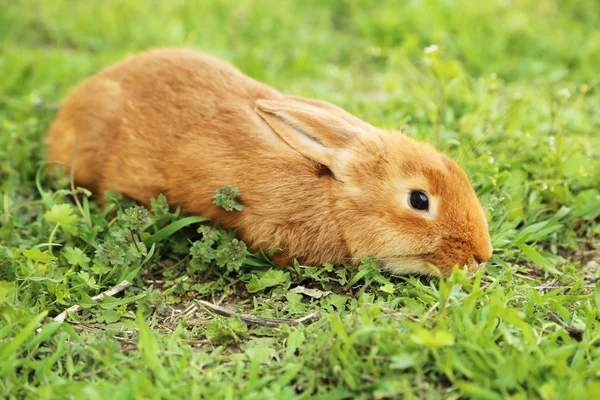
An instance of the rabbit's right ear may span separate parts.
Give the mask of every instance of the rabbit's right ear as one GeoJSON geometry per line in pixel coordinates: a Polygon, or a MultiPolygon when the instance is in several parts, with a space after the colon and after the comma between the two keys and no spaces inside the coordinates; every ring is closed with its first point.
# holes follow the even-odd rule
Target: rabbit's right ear
{"type": "Polygon", "coordinates": [[[349,153],[348,151],[358,137],[365,134],[364,128],[353,123],[346,118],[342,118],[329,110],[314,104],[300,102],[285,98],[281,100],[257,100],[255,104],[255,110],[287,144],[306,157],[326,166],[335,174],[342,168],[349,153]]]}
{"type": "Polygon", "coordinates": [[[359,127],[367,131],[375,129],[373,126],[351,114],[345,110],[329,102],[321,100],[288,95],[286,95],[284,99],[291,101],[303,104],[311,105],[328,111],[340,118],[346,121],[355,127],[359,127]]]}

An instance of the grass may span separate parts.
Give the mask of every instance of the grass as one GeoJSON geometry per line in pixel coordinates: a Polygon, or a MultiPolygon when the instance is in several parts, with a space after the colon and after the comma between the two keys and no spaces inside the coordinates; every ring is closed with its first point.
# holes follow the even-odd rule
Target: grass
{"type": "Polygon", "coordinates": [[[136,1],[0,0],[0,398],[280,398],[365,399],[369,398],[600,399],[600,161],[600,3],[594,0],[428,1],[307,0],[302,2],[276,1],[136,1]],[[130,53],[165,44],[197,48],[233,62],[247,74],[289,93],[329,100],[376,125],[397,129],[405,125],[409,134],[432,143],[465,165],[488,214],[495,253],[486,270],[469,279],[460,272],[441,280],[382,276],[369,261],[359,268],[326,266],[272,270],[265,255],[248,255],[234,246],[228,232],[207,245],[190,224],[198,220],[170,211],[160,199],[147,213],[113,193],[105,211],[78,189],[80,208],[74,201],[69,181],[48,174],[43,163],[44,135],[56,111],[52,106],[83,78],[130,53]],[[266,317],[298,318],[317,311],[323,317],[315,323],[273,328],[247,324],[236,317],[218,317],[197,304],[196,299],[209,300],[239,312],[266,317]],[[122,293],[96,303],[91,298],[127,278],[134,284],[122,293]],[[298,293],[297,285],[333,293],[319,299],[298,293]],[[66,324],[51,319],[76,303],[85,309],[68,315],[66,324]],[[202,263],[205,253],[218,261],[202,263]],[[125,234],[137,242],[123,242],[125,234]]]}

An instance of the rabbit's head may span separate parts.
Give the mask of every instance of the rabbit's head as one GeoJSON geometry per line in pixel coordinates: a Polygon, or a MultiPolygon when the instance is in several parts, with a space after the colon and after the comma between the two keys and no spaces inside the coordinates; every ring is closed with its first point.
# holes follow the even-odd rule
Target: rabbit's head
{"type": "Polygon", "coordinates": [[[362,257],[369,256],[379,260],[385,268],[395,273],[417,273],[437,275],[431,264],[436,266],[442,275],[448,275],[455,265],[467,267],[469,272],[474,272],[490,259],[492,251],[487,221],[480,203],[463,169],[455,162],[428,145],[411,139],[399,132],[388,132],[374,127],[327,102],[288,96],[278,100],[257,100],[256,111],[287,144],[307,158],[324,166],[330,171],[330,198],[333,218],[348,247],[349,261],[358,262],[362,257]]]}

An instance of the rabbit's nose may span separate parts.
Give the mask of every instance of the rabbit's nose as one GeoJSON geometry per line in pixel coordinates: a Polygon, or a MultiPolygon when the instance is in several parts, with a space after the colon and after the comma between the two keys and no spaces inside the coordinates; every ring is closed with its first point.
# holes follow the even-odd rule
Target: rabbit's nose
{"type": "Polygon", "coordinates": [[[491,243],[488,236],[488,239],[480,242],[476,244],[472,250],[473,252],[472,256],[477,263],[478,264],[486,263],[492,257],[493,249],[491,243]]]}
{"type": "Polygon", "coordinates": [[[484,263],[488,261],[491,257],[493,252],[493,248],[491,244],[491,240],[490,236],[486,234],[483,238],[474,243],[473,256],[478,263],[484,263]]]}

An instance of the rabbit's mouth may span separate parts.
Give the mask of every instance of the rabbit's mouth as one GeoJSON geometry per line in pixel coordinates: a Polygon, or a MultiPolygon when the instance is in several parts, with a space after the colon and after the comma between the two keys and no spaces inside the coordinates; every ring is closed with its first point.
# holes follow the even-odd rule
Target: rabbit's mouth
{"type": "MultiPolygon", "coordinates": [[[[444,267],[444,265],[438,266],[431,260],[432,253],[424,253],[415,255],[394,257],[390,258],[375,258],[380,264],[382,270],[395,275],[413,274],[433,276],[447,276],[452,272],[453,268],[444,267]]],[[[474,259],[469,261],[465,266],[469,274],[472,274],[485,266],[485,262],[478,262],[474,259]]]]}

